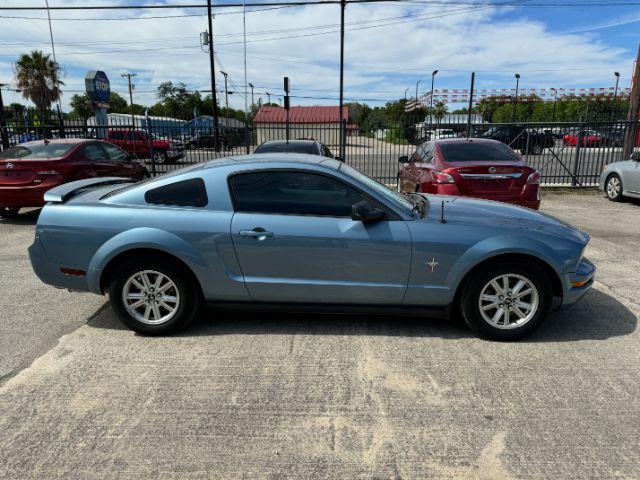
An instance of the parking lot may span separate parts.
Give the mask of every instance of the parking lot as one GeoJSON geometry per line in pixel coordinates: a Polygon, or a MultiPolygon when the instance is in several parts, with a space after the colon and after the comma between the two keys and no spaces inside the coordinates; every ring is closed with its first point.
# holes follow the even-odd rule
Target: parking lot
{"type": "Polygon", "coordinates": [[[0,224],[0,478],[275,478],[582,479],[640,479],[640,336],[638,332],[640,268],[640,202],[611,203],[592,191],[544,192],[542,209],[592,234],[586,255],[599,267],[594,288],[573,308],[554,312],[548,322],[524,342],[503,343],[480,340],[462,325],[438,320],[380,316],[336,316],[225,312],[209,309],[181,335],[161,338],[143,337],[121,327],[103,297],[60,291],[39,282],[31,269],[26,250],[32,241],[37,210],[0,224]]]}

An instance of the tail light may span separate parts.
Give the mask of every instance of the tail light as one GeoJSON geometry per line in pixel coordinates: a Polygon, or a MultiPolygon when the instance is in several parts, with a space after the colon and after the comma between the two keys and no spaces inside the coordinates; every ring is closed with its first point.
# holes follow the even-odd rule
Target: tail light
{"type": "Polygon", "coordinates": [[[536,171],[535,171],[528,176],[526,184],[531,184],[538,185],[540,184],[541,176],[540,172],[536,171]]]}
{"type": "Polygon", "coordinates": [[[433,178],[435,183],[440,184],[448,184],[455,183],[455,180],[453,176],[447,173],[436,171],[432,171],[433,178]]]}

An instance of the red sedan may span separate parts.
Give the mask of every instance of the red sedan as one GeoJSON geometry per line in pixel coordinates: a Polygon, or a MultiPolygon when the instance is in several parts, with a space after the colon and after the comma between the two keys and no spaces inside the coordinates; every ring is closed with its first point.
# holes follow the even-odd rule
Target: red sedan
{"type": "MultiPolygon", "coordinates": [[[[586,147],[598,147],[604,143],[604,139],[603,135],[596,131],[592,130],[581,131],[581,146],[586,147]]],[[[563,144],[567,146],[577,146],[579,137],[578,131],[573,131],[566,134],[563,138],[563,144]]]]}
{"type": "Polygon", "coordinates": [[[413,155],[400,157],[400,170],[398,176],[398,191],[474,197],[505,202],[536,209],[540,206],[539,188],[540,184],[540,173],[525,164],[519,155],[504,143],[495,140],[458,138],[424,142],[413,155]]]}
{"type": "Polygon", "coordinates": [[[44,193],[51,188],[67,182],[93,177],[112,176],[127,177],[138,180],[148,176],[146,168],[136,161],[132,161],[129,155],[118,147],[103,141],[78,139],[39,140],[21,144],[0,153],[0,216],[7,217],[16,215],[21,207],[38,207],[44,205],[44,193]]]}

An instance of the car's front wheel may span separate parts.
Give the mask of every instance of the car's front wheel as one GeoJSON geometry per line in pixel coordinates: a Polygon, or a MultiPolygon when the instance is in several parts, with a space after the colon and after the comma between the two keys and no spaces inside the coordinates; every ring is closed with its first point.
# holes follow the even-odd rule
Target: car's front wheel
{"type": "Polygon", "coordinates": [[[149,335],[161,335],[171,333],[182,329],[195,317],[200,305],[199,289],[191,275],[179,264],[162,259],[134,262],[123,267],[114,273],[109,292],[111,306],[124,324],[137,332],[149,335]]]}
{"type": "Polygon", "coordinates": [[[152,154],[152,159],[153,163],[160,165],[164,165],[162,164],[168,163],[168,157],[167,152],[160,151],[158,150],[154,150],[152,154]]]}
{"type": "Polygon", "coordinates": [[[12,218],[18,215],[20,209],[16,207],[0,207],[0,217],[5,218],[12,218]]]}
{"type": "Polygon", "coordinates": [[[498,340],[518,340],[532,332],[547,316],[552,306],[553,296],[548,277],[536,264],[526,261],[503,261],[477,271],[465,285],[461,298],[461,308],[463,317],[470,328],[483,337],[498,340]]]}
{"type": "Polygon", "coordinates": [[[622,183],[620,177],[615,173],[610,175],[607,179],[605,183],[605,193],[608,199],[615,202],[618,202],[622,200],[622,183]]]}

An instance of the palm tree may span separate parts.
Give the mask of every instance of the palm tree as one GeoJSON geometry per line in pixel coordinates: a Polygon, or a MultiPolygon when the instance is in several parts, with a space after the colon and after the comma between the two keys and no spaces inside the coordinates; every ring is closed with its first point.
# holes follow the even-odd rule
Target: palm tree
{"type": "Polygon", "coordinates": [[[448,108],[446,104],[443,102],[439,101],[434,105],[434,109],[433,114],[436,119],[436,122],[439,124],[442,120],[444,116],[448,113],[448,108]]]}
{"type": "Polygon", "coordinates": [[[28,54],[22,54],[15,63],[15,79],[17,87],[21,91],[24,98],[32,101],[36,106],[39,112],[44,116],[44,112],[49,109],[52,103],[59,99],[61,94],[59,86],[65,84],[59,80],[59,66],[41,51],[35,50],[28,54]]]}

